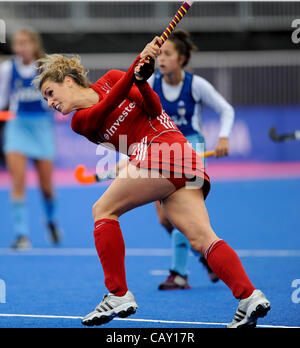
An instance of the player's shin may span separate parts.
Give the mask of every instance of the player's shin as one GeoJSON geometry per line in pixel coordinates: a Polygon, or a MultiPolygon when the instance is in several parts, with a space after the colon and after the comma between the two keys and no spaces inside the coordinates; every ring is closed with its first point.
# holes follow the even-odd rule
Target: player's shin
{"type": "Polygon", "coordinates": [[[95,244],[98,255],[103,268],[105,279],[105,284],[109,292],[117,296],[122,296],[126,294],[127,290],[125,267],[125,246],[120,226],[118,221],[113,219],[101,219],[95,222],[95,228],[94,232],[95,244]]]}
{"type": "Polygon", "coordinates": [[[234,296],[238,299],[244,299],[248,297],[252,294],[255,289],[248,277],[237,254],[224,240],[218,239],[211,244],[207,249],[205,253],[205,256],[209,265],[213,271],[231,290],[234,296]]]}

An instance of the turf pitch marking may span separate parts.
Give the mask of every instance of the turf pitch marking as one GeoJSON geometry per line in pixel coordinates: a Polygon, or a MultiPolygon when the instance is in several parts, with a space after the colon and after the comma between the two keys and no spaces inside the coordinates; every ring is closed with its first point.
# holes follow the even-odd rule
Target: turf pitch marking
{"type": "MultiPolygon", "coordinates": [[[[135,322],[143,322],[169,324],[175,324],[192,325],[215,326],[225,326],[228,324],[226,323],[202,322],[177,321],[158,320],[150,319],[132,319],[124,318],[126,319],[119,318],[115,318],[112,320],[135,322]]],[[[80,320],[84,317],[78,316],[73,316],[51,315],[45,315],[23,314],[10,314],[0,313],[0,317],[20,317],[31,318],[54,319],[67,319],[80,320]]],[[[257,327],[266,328],[300,328],[300,327],[293,326],[273,325],[257,325],[257,327]]]]}

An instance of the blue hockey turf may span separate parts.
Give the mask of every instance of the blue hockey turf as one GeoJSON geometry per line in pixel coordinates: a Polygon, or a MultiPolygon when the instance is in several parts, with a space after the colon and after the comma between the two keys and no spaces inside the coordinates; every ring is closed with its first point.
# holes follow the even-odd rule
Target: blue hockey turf
{"type": "MultiPolygon", "coordinates": [[[[94,246],[91,207],[107,187],[99,185],[58,189],[59,219],[65,234],[60,247],[51,248],[43,223],[43,216],[39,192],[35,189],[29,189],[28,195],[31,223],[31,235],[34,248],[27,252],[12,252],[9,247],[13,240],[9,216],[9,192],[6,188],[0,191],[1,212],[0,265],[0,327],[82,327],[80,318],[95,308],[106,291],[103,281],[103,273],[94,246]]],[[[259,321],[259,326],[275,326],[300,327],[300,231],[299,227],[300,205],[300,179],[222,182],[213,183],[212,190],[207,200],[207,205],[214,231],[237,251],[248,274],[255,286],[263,291],[270,300],[272,308],[267,317],[259,321]]],[[[125,214],[120,220],[126,245],[126,260],[128,287],[134,294],[139,307],[136,315],[123,319],[118,318],[103,327],[112,328],[176,328],[223,327],[232,320],[237,304],[229,289],[221,282],[214,284],[210,282],[203,268],[194,255],[190,255],[189,272],[190,290],[165,292],[157,290],[158,284],[164,280],[171,263],[170,238],[157,221],[154,205],[150,204],[125,214]]]]}

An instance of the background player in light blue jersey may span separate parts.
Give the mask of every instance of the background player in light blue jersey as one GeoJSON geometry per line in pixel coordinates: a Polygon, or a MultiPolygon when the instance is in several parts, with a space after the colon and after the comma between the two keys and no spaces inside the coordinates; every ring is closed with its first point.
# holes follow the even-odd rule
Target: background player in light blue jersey
{"type": "Polygon", "coordinates": [[[14,59],[4,62],[0,69],[0,111],[9,106],[9,110],[15,113],[15,118],[5,123],[3,148],[7,167],[11,176],[12,183],[11,206],[13,228],[16,238],[13,248],[27,248],[31,246],[29,235],[29,224],[25,191],[25,177],[28,157],[33,159],[38,174],[47,221],[47,227],[53,242],[58,243],[60,238],[55,217],[56,203],[52,182],[52,171],[54,155],[53,114],[48,107],[47,103],[42,99],[40,93],[32,86],[32,81],[37,75],[37,65],[35,61],[44,56],[41,41],[38,34],[27,29],[23,29],[15,34],[12,41],[12,49],[15,55],[14,59]]]}
{"type": "MultiPolygon", "coordinates": [[[[232,127],[234,119],[234,111],[232,107],[215,89],[208,81],[201,77],[190,73],[184,70],[190,59],[191,54],[195,47],[191,41],[189,33],[181,30],[176,30],[169,38],[161,48],[161,53],[157,60],[159,71],[152,75],[148,81],[151,86],[159,96],[164,110],[175,122],[178,127],[183,133],[195,150],[205,150],[205,140],[202,133],[202,125],[201,112],[203,104],[207,105],[213,109],[220,115],[221,123],[218,142],[215,149],[216,157],[221,157],[229,154],[229,137],[232,127]]],[[[188,240],[184,235],[173,227],[166,217],[159,202],[156,202],[156,208],[160,222],[171,235],[173,252],[172,264],[170,274],[164,283],[159,285],[159,289],[163,290],[174,289],[186,289],[190,288],[187,275],[187,270],[190,247],[188,240]]],[[[218,279],[210,269],[205,258],[199,258],[206,268],[212,281],[217,281],[218,279]]]]}

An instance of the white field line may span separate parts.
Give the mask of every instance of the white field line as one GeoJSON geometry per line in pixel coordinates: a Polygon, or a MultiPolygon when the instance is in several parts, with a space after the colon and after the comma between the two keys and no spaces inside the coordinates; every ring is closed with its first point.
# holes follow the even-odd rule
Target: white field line
{"type": "MultiPolygon", "coordinates": [[[[118,318],[114,318],[113,320],[123,321],[140,322],[159,323],[172,324],[193,325],[216,326],[225,326],[228,324],[226,323],[202,322],[179,321],[158,320],[150,319],[132,319],[124,318],[126,319],[118,318]]],[[[53,319],[67,319],[80,320],[84,317],[78,316],[74,316],[52,315],[44,315],[22,314],[12,314],[0,313],[0,317],[19,317],[30,318],[53,319]]],[[[266,328],[300,328],[300,327],[295,326],[273,325],[257,325],[257,327],[266,328]]]]}

